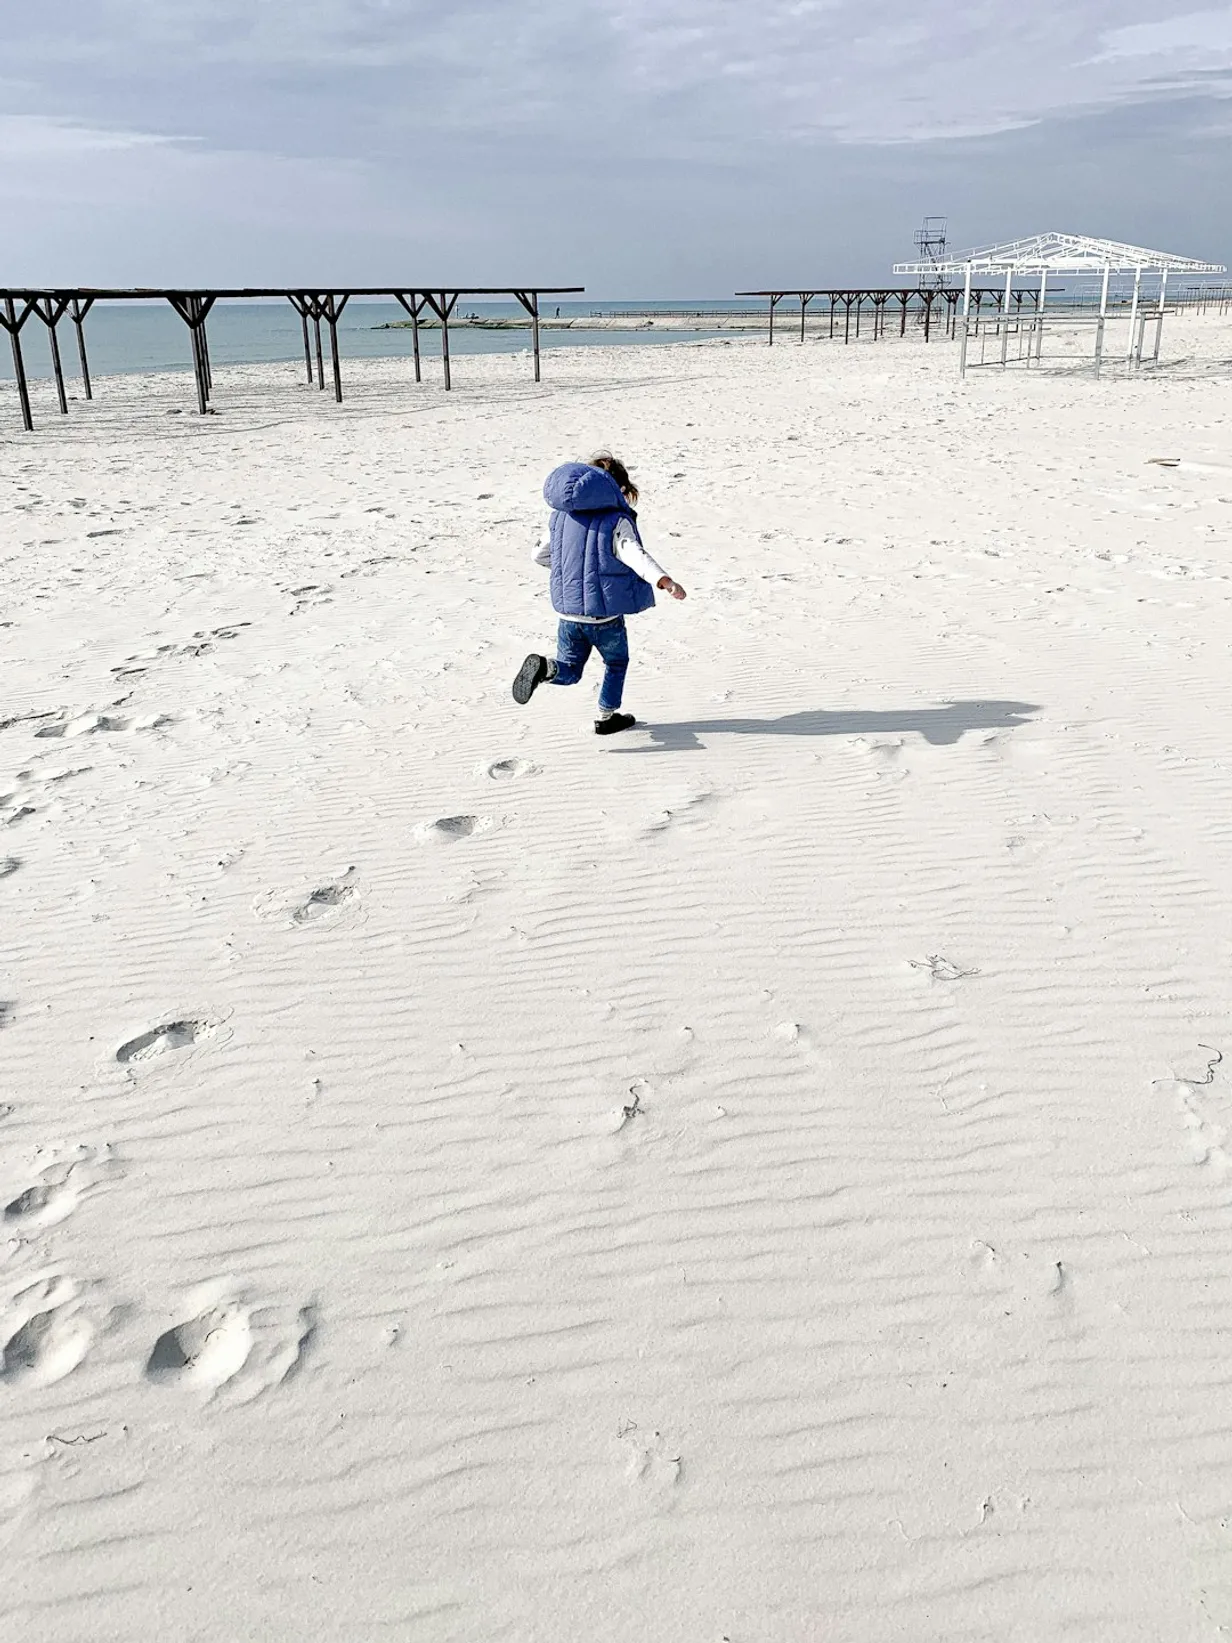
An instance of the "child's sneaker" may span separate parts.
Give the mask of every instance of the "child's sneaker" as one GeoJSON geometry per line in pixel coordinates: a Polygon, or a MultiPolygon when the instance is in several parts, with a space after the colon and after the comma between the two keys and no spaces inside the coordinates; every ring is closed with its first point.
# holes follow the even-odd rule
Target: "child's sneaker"
{"type": "Polygon", "coordinates": [[[616,712],[596,720],[594,725],[595,733],[599,735],[608,735],[623,731],[635,725],[636,720],[634,715],[616,712]]]}
{"type": "Polygon", "coordinates": [[[528,703],[537,687],[551,675],[552,665],[543,655],[533,653],[527,656],[516,677],[512,687],[512,693],[515,701],[522,706],[528,703]]]}

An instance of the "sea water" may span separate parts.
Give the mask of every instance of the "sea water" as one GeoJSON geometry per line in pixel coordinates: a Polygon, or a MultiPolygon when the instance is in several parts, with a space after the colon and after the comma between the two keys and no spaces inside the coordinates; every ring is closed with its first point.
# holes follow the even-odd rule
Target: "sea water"
{"type": "MultiPolygon", "coordinates": [[[[151,301],[95,302],[84,324],[90,376],[173,370],[192,370],[188,328],[164,299],[151,301]]],[[[218,301],[206,321],[211,366],[304,360],[303,333],[300,317],[288,301],[218,301]]],[[[342,365],[349,359],[411,356],[412,330],[383,328],[409,317],[397,303],[351,299],[337,324],[342,365]]],[[[471,301],[460,298],[453,318],[472,313],[484,319],[525,318],[525,330],[450,329],[451,355],[524,352],[531,347],[530,320],[518,304],[471,301]]],[[[544,296],[540,316],[568,318],[634,310],[649,315],[666,309],[722,313],[749,307],[737,301],[559,302],[544,296]]],[[[541,347],[656,344],[713,334],[702,330],[599,330],[559,331],[541,329],[541,347]]],[[[47,328],[32,314],[21,330],[23,359],[30,378],[52,375],[47,328]]],[[[79,374],[75,329],[67,314],[57,327],[63,366],[69,378],[79,374]]],[[[421,355],[428,361],[439,353],[440,328],[420,331],[421,355]]],[[[0,333],[0,380],[13,380],[13,364],[6,336],[0,333]]],[[[327,373],[330,369],[328,330],[322,322],[323,355],[327,373]]]]}

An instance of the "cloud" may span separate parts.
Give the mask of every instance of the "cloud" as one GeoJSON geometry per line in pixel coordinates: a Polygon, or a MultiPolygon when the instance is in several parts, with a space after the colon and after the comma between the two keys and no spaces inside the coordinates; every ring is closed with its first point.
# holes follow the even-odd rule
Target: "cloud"
{"type": "Polygon", "coordinates": [[[1044,0],[1019,10],[999,0],[973,0],[925,8],[911,0],[591,0],[454,0],[450,7],[410,0],[66,0],[52,11],[16,13],[7,24],[7,60],[66,117],[96,118],[109,98],[112,117],[132,124],[139,109],[167,120],[187,106],[199,111],[200,134],[220,144],[231,121],[249,144],[267,130],[314,128],[337,149],[446,133],[553,135],[611,151],[616,133],[706,144],[715,154],[740,141],[907,143],[996,133],[1067,113],[1159,99],[1162,89],[1210,92],[1223,86],[1178,78],[1178,72],[1232,69],[1232,6],[1197,12],[1162,0],[1044,0]]]}
{"type": "Polygon", "coordinates": [[[1117,28],[1104,37],[1102,58],[1106,61],[1145,57],[1173,59],[1179,55],[1208,67],[1216,60],[1224,67],[1232,63],[1232,6],[1117,28]]]}
{"type": "Polygon", "coordinates": [[[1209,200],[1225,99],[1232,98],[1232,5],[1194,10],[1194,0],[1045,0],[1017,9],[1000,0],[757,0],[450,0],[71,0],[50,8],[9,8],[0,96],[0,204],[20,199],[25,278],[51,267],[83,279],[82,245],[101,279],[104,246],[132,278],[178,278],[190,255],[226,278],[280,279],[330,267],[358,282],[394,265],[496,281],[529,273],[637,283],[645,293],[720,263],[757,282],[749,239],[801,261],[809,247],[872,267],[909,247],[910,226],[922,210],[950,209],[957,235],[971,243],[1059,226],[1150,242],[1142,200],[1174,225],[1172,238],[1219,257],[1209,200]],[[1122,152],[1135,130],[1162,134],[1127,167],[1122,152]],[[997,194],[1032,214],[992,225],[997,194]],[[875,233],[868,222],[890,211],[901,224],[875,233]],[[1095,139],[1115,129],[1121,153],[1095,139]],[[839,212],[842,238],[825,243],[839,212]]]}
{"type": "Polygon", "coordinates": [[[35,115],[0,115],[0,164],[17,165],[49,161],[74,161],[88,155],[121,152],[134,149],[169,146],[185,140],[166,135],[115,128],[105,129],[89,126],[67,119],[35,115]]]}
{"type": "MultiPolygon", "coordinates": [[[[384,132],[553,133],[566,123],[573,141],[621,130],[687,133],[718,150],[734,141],[897,143],[997,132],[1079,110],[1151,101],[1184,70],[1232,70],[1232,6],[1196,12],[1173,0],[1042,0],[1021,10],[990,0],[922,7],[914,0],[622,0],[456,0],[447,8],[417,0],[66,0],[52,11],[19,13],[6,25],[6,53],[28,78],[43,77],[49,94],[111,95],[156,106],[189,83],[207,136],[220,141],[228,116],[247,128],[314,103],[325,129],[344,139],[344,107],[354,133],[371,143],[384,132]],[[259,85],[265,96],[256,106],[242,96],[259,85]]],[[[1210,79],[1181,83],[1196,93],[1212,91],[1210,79]]]]}

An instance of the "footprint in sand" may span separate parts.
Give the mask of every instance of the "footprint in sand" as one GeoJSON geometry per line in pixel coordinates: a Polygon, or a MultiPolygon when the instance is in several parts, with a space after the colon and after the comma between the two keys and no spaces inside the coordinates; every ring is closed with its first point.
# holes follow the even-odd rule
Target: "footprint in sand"
{"type": "Polygon", "coordinates": [[[537,767],[530,761],[518,758],[507,758],[493,762],[481,767],[483,773],[491,780],[506,782],[537,773],[537,767]]]}
{"type": "Polygon", "coordinates": [[[125,1042],[116,1050],[115,1059],[121,1066],[147,1061],[163,1054],[188,1048],[194,1044],[213,1035],[218,1025],[207,1017],[178,1019],[151,1029],[125,1042]]]}
{"type": "Polygon", "coordinates": [[[16,825],[36,812],[36,807],[20,802],[21,796],[15,793],[0,794],[0,826],[7,827],[16,825]]]}
{"type": "Polygon", "coordinates": [[[471,837],[490,828],[492,824],[490,819],[471,815],[454,815],[436,819],[422,824],[416,830],[416,836],[424,842],[451,843],[471,837]]]}
{"type": "Polygon", "coordinates": [[[115,732],[127,730],[130,721],[118,715],[89,711],[73,718],[64,718],[47,725],[35,732],[36,738],[57,739],[101,732],[115,732]]]}
{"type": "Polygon", "coordinates": [[[670,1494],[682,1477],[682,1456],[666,1442],[660,1431],[640,1429],[632,1421],[622,1424],[619,1435],[625,1454],[624,1472],[628,1483],[662,1498],[670,1494]]]}
{"type": "Polygon", "coordinates": [[[0,857],[0,880],[7,878],[17,871],[20,865],[20,859],[10,856],[0,857]]]}
{"type": "Polygon", "coordinates": [[[19,1291],[0,1312],[0,1381],[46,1386],[62,1379],[83,1361],[93,1336],[93,1327],[80,1311],[80,1293],[77,1284],[63,1275],[45,1277],[19,1291]]]}
{"type": "Polygon", "coordinates": [[[115,1172],[117,1166],[108,1148],[97,1154],[92,1148],[80,1146],[70,1155],[54,1160],[38,1170],[35,1181],[5,1204],[2,1213],[3,1222],[20,1232],[37,1231],[63,1221],[97,1183],[115,1172]]]}
{"type": "Polygon", "coordinates": [[[1225,1144],[1228,1140],[1227,1131],[1204,1110],[1194,1086],[1185,1080],[1178,1080],[1179,1094],[1176,1102],[1183,1126],[1186,1131],[1193,1162],[1219,1183],[1225,1180],[1232,1169],[1232,1158],[1225,1144]]]}
{"type": "Polygon", "coordinates": [[[288,896],[286,891],[264,893],[254,901],[254,911],[260,918],[271,918],[299,929],[308,929],[352,921],[361,914],[361,899],[358,887],[352,880],[353,868],[349,868],[335,880],[318,884],[315,888],[288,896]]]}
{"type": "Polygon", "coordinates": [[[354,887],[341,883],[322,887],[315,890],[291,912],[292,924],[303,926],[326,921],[335,916],[356,894],[354,887]]]}
{"type": "Polygon", "coordinates": [[[195,632],[189,640],[177,643],[169,642],[125,658],[124,662],[109,669],[116,678],[136,677],[147,671],[149,666],[162,662],[188,657],[198,657],[210,654],[214,647],[213,640],[229,640],[238,637],[240,630],[252,625],[250,621],[240,621],[208,632],[203,631],[195,632]]]}
{"type": "Polygon", "coordinates": [[[297,601],[292,614],[296,614],[309,607],[332,602],[332,589],[326,585],[309,584],[289,590],[290,596],[297,601]]]}
{"type": "Polygon", "coordinates": [[[287,1380],[298,1370],[316,1335],[318,1324],[316,1308],[308,1304],[289,1316],[275,1308],[254,1309],[225,1283],[214,1283],[197,1291],[190,1315],[157,1338],[146,1364],[146,1377],[157,1384],[187,1387],[212,1398],[223,1392],[229,1402],[246,1403],[287,1380]]]}

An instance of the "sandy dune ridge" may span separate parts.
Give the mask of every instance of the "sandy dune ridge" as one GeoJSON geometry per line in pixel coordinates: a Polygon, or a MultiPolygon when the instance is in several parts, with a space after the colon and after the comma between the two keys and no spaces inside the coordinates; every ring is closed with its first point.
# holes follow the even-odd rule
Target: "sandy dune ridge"
{"type": "Polygon", "coordinates": [[[1232,928],[1232,762],[1228,742],[1231,328],[1211,318],[1175,323],[1159,378],[955,375],[949,347],[714,344],[554,353],[538,390],[520,358],[467,358],[449,398],[396,361],[351,365],[342,409],[274,366],[219,371],[216,418],[184,415],[185,378],[112,379],[62,427],[49,418],[0,446],[0,1617],[38,1639],[380,1639],[749,1643],[1212,1639],[1232,1625],[1232,1424],[1228,1412],[1232,1215],[1227,968],[1232,928]],[[644,725],[608,742],[589,732],[595,680],[513,705],[511,673],[553,631],[543,575],[528,563],[547,468],[607,444],[643,484],[646,540],[692,595],[636,620],[628,703],[644,725]]]}

